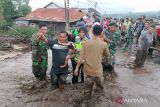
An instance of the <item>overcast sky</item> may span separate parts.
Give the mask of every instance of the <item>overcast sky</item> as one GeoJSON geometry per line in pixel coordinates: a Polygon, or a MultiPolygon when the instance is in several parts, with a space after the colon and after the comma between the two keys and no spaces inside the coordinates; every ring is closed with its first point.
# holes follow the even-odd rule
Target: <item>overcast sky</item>
{"type": "MultiPolygon", "coordinates": [[[[70,7],[75,7],[79,8],[77,7],[84,8],[93,7],[95,1],[96,2],[98,3],[97,10],[98,10],[103,13],[106,11],[106,13],[121,13],[132,12],[136,12],[153,11],[160,11],[160,0],[69,0],[70,2],[70,7]],[[92,2],[88,3],[90,2],[87,1],[94,1],[92,2]],[[80,2],[77,2],[78,1],[80,2]]],[[[64,0],[30,0],[30,5],[33,9],[34,11],[37,8],[41,8],[48,4],[48,3],[52,2],[56,2],[61,4],[64,5],[64,0]]]]}

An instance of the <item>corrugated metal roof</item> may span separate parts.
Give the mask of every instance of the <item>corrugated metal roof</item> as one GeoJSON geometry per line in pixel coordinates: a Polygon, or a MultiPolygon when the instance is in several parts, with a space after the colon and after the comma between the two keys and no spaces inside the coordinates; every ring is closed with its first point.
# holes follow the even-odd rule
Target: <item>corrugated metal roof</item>
{"type": "MultiPolygon", "coordinates": [[[[25,16],[27,17],[23,17],[16,19],[19,20],[28,20],[41,21],[45,21],[60,22],[65,22],[65,9],[63,8],[40,8],[32,12],[27,15],[25,16]]],[[[70,8],[69,12],[70,14],[70,22],[74,22],[78,20],[84,16],[85,16],[85,13],[79,11],[79,9],[75,8],[70,8]]]]}

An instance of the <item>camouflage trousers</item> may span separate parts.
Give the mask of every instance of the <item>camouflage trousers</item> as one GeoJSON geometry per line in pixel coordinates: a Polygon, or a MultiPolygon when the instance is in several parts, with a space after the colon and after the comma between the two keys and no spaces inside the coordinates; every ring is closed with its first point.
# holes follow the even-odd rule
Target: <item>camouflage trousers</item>
{"type": "Polygon", "coordinates": [[[122,48],[123,52],[127,52],[131,53],[132,49],[132,45],[133,41],[132,38],[127,38],[125,43],[122,48]]]}
{"type": "Polygon", "coordinates": [[[32,71],[35,76],[36,77],[40,79],[42,82],[42,80],[46,80],[46,73],[48,65],[48,58],[46,57],[44,58],[39,58],[42,59],[38,61],[34,60],[34,59],[33,57],[32,66],[32,71]]]}
{"type": "Polygon", "coordinates": [[[97,87],[97,91],[99,91],[99,89],[101,93],[103,89],[104,79],[103,77],[89,76],[88,74],[86,77],[85,75],[84,88],[84,102],[86,106],[87,107],[89,107],[91,98],[91,96],[94,84],[95,83],[97,87]]]}
{"type": "Polygon", "coordinates": [[[115,54],[110,54],[110,63],[114,69],[115,62],[116,64],[115,54]]]}

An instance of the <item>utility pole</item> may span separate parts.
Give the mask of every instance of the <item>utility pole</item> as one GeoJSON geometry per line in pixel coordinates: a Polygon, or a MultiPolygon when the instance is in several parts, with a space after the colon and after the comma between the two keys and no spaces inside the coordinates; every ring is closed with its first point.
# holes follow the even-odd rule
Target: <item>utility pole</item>
{"type": "Polygon", "coordinates": [[[66,0],[64,0],[65,10],[65,21],[66,25],[65,28],[67,31],[67,9],[66,0]]]}
{"type": "Polygon", "coordinates": [[[96,10],[98,3],[96,1],[94,7],[95,7],[95,11],[96,10]]]}
{"type": "Polygon", "coordinates": [[[107,16],[106,9],[105,11],[105,18],[107,16]]]}
{"type": "Polygon", "coordinates": [[[95,18],[96,20],[96,11],[98,3],[96,1],[94,6],[95,10],[95,13],[94,11],[95,18]]]}
{"type": "Polygon", "coordinates": [[[78,6],[78,10],[79,8],[79,0],[77,0],[78,6]]]}
{"type": "Polygon", "coordinates": [[[69,15],[70,17],[69,6],[69,0],[67,0],[67,11],[68,15],[67,19],[68,17],[67,22],[67,27],[68,27],[67,31],[69,31],[70,27],[70,19],[69,15]]]}
{"type": "Polygon", "coordinates": [[[69,29],[69,0],[67,0],[67,3],[66,0],[64,0],[65,8],[65,14],[66,26],[66,31],[70,30],[69,29]]]}

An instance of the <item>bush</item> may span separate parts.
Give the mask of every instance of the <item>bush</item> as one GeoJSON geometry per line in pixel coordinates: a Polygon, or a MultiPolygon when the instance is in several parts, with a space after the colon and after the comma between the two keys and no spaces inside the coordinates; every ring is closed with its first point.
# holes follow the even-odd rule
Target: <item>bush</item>
{"type": "Polygon", "coordinates": [[[12,26],[12,23],[7,22],[9,23],[3,22],[0,24],[0,30],[6,32],[9,30],[8,26],[12,26]]]}
{"type": "Polygon", "coordinates": [[[12,28],[8,31],[8,35],[11,35],[16,36],[21,35],[25,36],[30,37],[35,33],[38,32],[38,28],[28,27],[14,27],[12,30],[12,28]]]}
{"type": "MultiPolygon", "coordinates": [[[[34,28],[35,27],[29,27],[23,26],[19,27],[15,26],[16,27],[9,27],[11,28],[7,31],[5,30],[1,30],[0,28],[0,34],[2,34],[12,36],[25,36],[30,38],[32,35],[38,32],[38,27],[34,28]]],[[[52,31],[53,30],[48,29],[47,35],[53,38],[53,36],[54,38],[56,34],[52,31]]]]}
{"type": "Polygon", "coordinates": [[[52,30],[48,29],[47,34],[48,36],[53,37],[57,34],[52,30]]]}

